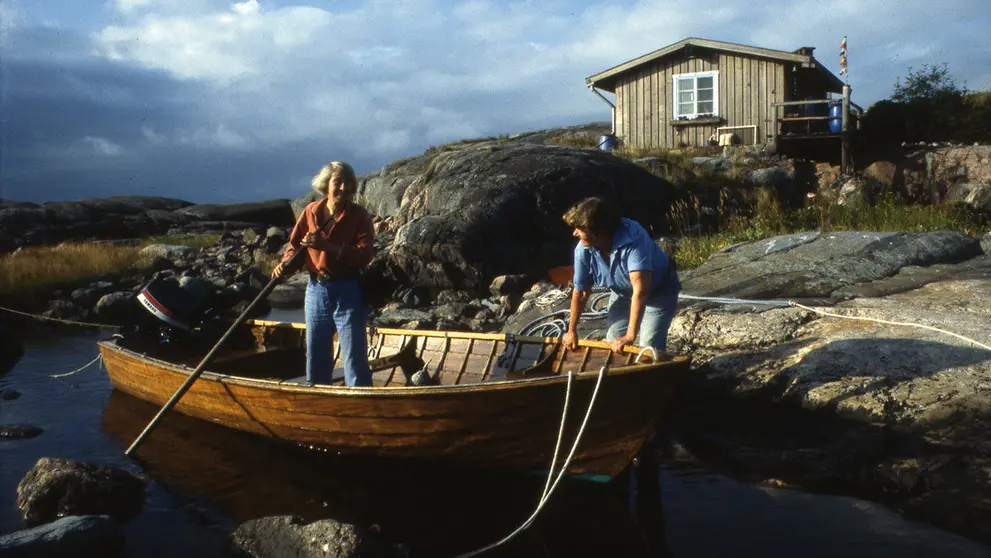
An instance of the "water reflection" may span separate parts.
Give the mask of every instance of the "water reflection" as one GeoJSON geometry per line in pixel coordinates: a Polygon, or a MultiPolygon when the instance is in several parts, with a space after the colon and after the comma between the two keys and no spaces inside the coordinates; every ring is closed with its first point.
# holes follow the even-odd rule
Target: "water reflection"
{"type": "MultiPolygon", "coordinates": [[[[339,457],[289,446],[173,413],[168,415],[137,451],[138,459],[149,474],[193,500],[199,500],[235,522],[271,515],[294,514],[310,521],[327,517],[379,530],[383,538],[411,546],[413,556],[450,556],[482,547],[509,534],[532,513],[546,480],[543,476],[483,473],[391,461],[339,457]]],[[[484,556],[664,556],[662,513],[655,466],[646,463],[639,470],[653,469],[653,474],[633,473],[609,485],[571,479],[562,483],[532,527],[506,545],[484,556]]],[[[103,430],[127,447],[156,412],[158,408],[115,390],[107,402],[102,421],[103,430]]]]}

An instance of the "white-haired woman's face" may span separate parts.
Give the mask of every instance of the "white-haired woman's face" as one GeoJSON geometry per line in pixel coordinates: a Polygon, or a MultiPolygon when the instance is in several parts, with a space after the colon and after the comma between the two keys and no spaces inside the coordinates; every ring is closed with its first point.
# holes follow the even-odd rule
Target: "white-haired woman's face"
{"type": "Polygon", "coordinates": [[[346,201],[350,199],[354,192],[349,190],[342,176],[337,174],[331,176],[328,182],[328,190],[327,194],[330,202],[334,204],[341,201],[346,201]]]}

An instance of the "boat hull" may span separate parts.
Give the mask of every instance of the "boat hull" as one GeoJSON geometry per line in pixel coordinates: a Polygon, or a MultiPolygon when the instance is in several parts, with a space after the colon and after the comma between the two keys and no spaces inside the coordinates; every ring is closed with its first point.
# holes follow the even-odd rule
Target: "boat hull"
{"type": "MultiPolygon", "coordinates": [[[[178,412],[235,429],[344,454],[367,455],[403,459],[439,459],[454,465],[484,468],[546,471],[551,465],[567,394],[569,402],[557,468],[563,462],[580,428],[600,374],[591,370],[573,375],[570,384],[567,374],[469,384],[414,387],[381,387],[309,386],[205,372],[174,407],[178,412]]],[[[602,379],[588,421],[568,470],[571,474],[615,476],[628,465],[655,426],[688,366],[687,359],[662,364],[623,366],[607,372],[602,379]]],[[[163,405],[188,377],[192,369],[135,353],[108,340],[99,343],[106,369],[115,389],[157,405],[163,405]]]]}

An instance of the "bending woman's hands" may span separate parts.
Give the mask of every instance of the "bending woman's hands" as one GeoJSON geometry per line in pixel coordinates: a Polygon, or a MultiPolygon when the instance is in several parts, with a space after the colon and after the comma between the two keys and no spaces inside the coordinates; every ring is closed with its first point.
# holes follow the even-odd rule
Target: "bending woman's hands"
{"type": "Polygon", "coordinates": [[[613,352],[618,354],[622,353],[625,346],[635,343],[635,338],[631,338],[627,335],[623,335],[612,340],[611,343],[611,347],[613,352]]]}
{"type": "Polygon", "coordinates": [[[563,335],[561,343],[569,350],[576,350],[578,345],[578,341],[577,334],[572,330],[570,329],[563,335]]]}

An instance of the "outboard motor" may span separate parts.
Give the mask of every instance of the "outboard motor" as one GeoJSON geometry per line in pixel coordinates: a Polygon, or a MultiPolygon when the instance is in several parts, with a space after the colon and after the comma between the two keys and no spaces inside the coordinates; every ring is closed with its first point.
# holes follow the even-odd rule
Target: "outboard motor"
{"type": "Polygon", "coordinates": [[[157,278],[144,287],[137,296],[138,302],[153,316],[159,320],[157,335],[161,344],[171,343],[178,338],[193,336],[208,319],[215,317],[215,313],[211,303],[211,296],[182,288],[175,279],[157,278]]]}

